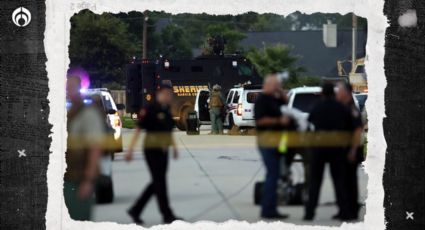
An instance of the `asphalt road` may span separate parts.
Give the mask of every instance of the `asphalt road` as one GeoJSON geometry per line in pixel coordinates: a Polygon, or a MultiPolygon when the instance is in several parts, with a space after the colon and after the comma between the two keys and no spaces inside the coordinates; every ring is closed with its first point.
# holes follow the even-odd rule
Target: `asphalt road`
{"type": "MultiPolygon", "coordinates": [[[[180,156],[178,160],[170,160],[168,175],[168,183],[171,206],[175,213],[189,222],[195,222],[203,220],[222,222],[231,219],[247,221],[251,223],[261,220],[259,217],[260,207],[253,204],[253,188],[255,182],[263,180],[264,176],[264,169],[258,152],[256,148],[254,136],[213,136],[207,135],[208,130],[203,130],[199,136],[188,136],[184,132],[176,131],[175,136],[178,145],[180,156]]],[[[141,153],[141,142],[138,143],[134,160],[130,163],[124,162],[123,153],[118,153],[113,164],[113,176],[115,199],[112,204],[96,205],[94,209],[94,221],[112,221],[120,223],[132,223],[126,211],[136,199],[150,180],[148,170],[141,153]]],[[[320,197],[320,205],[317,210],[315,221],[311,222],[302,221],[304,210],[302,206],[280,206],[278,210],[291,216],[284,221],[289,223],[323,225],[340,225],[340,222],[331,220],[331,216],[337,211],[334,201],[334,192],[328,169],[326,169],[320,197]]],[[[156,199],[151,199],[141,216],[147,227],[162,223],[162,218],[159,212],[156,199]]],[[[359,168],[360,199],[364,201],[366,197],[366,191],[367,177],[363,169],[359,168]]],[[[132,130],[124,130],[123,140],[125,149],[128,145],[132,130]]],[[[363,217],[365,211],[363,207],[359,216],[363,217]]]]}

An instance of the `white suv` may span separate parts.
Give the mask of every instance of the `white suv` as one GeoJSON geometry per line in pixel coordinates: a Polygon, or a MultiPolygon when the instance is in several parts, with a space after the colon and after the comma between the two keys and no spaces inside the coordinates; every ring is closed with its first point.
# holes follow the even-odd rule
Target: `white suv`
{"type": "MultiPolygon", "coordinates": [[[[249,85],[247,86],[234,88],[230,89],[227,95],[226,100],[226,107],[227,105],[226,116],[224,122],[224,126],[231,128],[234,126],[242,128],[255,127],[254,112],[254,104],[258,96],[261,92],[261,86],[253,86],[249,85]]],[[[199,120],[199,125],[206,125],[210,124],[209,110],[208,108],[209,90],[205,89],[200,89],[197,93],[195,104],[195,111],[199,120]]]]}
{"type": "Polygon", "coordinates": [[[248,85],[243,87],[236,88],[232,88],[229,92],[227,96],[226,102],[227,108],[226,116],[224,124],[230,128],[234,127],[234,126],[242,128],[255,127],[254,108],[254,104],[257,98],[262,91],[260,86],[252,86],[248,85]]]}

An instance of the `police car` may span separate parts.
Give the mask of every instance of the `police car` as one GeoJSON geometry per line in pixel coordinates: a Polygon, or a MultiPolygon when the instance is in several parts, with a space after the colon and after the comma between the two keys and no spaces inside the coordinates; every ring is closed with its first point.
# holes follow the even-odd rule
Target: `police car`
{"type": "MultiPolygon", "coordinates": [[[[231,128],[235,127],[242,128],[255,127],[254,112],[254,104],[258,96],[261,92],[261,86],[245,85],[247,86],[241,86],[230,89],[227,95],[226,100],[226,110],[224,122],[224,126],[231,128]]],[[[197,93],[194,109],[196,113],[199,120],[199,125],[210,125],[210,118],[209,114],[208,101],[210,93],[208,89],[200,89],[197,93]]]]}
{"type": "MultiPolygon", "coordinates": [[[[104,88],[95,88],[91,89],[84,89],[81,91],[82,95],[86,98],[97,94],[101,98],[104,110],[107,115],[106,119],[108,123],[109,127],[113,129],[113,133],[114,141],[111,146],[113,146],[112,153],[112,159],[115,152],[122,152],[123,148],[122,141],[122,124],[121,119],[118,113],[119,110],[122,110],[126,107],[122,104],[115,104],[115,103],[108,89],[104,88]]],[[[89,103],[87,99],[85,99],[85,103],[89,103]]]]}
{"type": "Polygon", "coordinates": [[[260,86],[245,85],[245,86],[231,89],[228,94],[226,101],[227,107],[227,111],[225,120],[224,124],[230,128],[236,127],[241,128],[255,127],[254,112],[254,104],[257,98],[262,91],[260,86]]]}

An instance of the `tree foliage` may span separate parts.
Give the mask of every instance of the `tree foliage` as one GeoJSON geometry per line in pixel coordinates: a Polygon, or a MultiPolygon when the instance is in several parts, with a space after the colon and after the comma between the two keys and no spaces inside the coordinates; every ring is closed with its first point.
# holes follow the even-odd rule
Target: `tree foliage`
{"type": "Polygon", "coordinates": [[[159,46],[160,54],[168,58],[192,58],[192,48],[187,38],[188,36],[185,30],[175,24],[170,24],[163,28],[159,37],[160,38],[158,46],[159,46]]]}
{"type": "Polygon", "coordinates": [[[208,39],[217,36],[224,37],[225,41],[224,53],[234,53],[242,51],[243,48],[242,48],[239,43],[247,36],[245,34],[238,31],[224,24],[219,24],[215,25],[211,25],[207,27],[206,32],[206,38],[203,47],[206,51],[207,49],[207,54],[211,54],[212,52],[208,46],[208,39]]]}
{"type": "MultiPolygon", "coordinates": [[[[128,13],[120,13],[116,15],[119,19],[128,24],[128,31],[131,35],[133,39],[132,41],[136,47],[136,51],[134,55],[141,58],[142,54],[143,44],[143,28],[144,24],[145,16],[142,12],[132,11],[128,13]]],[[[148,15],[148,20],[146,21],[147,27],[147,57],[152,59],[157,58],[161,51],[160,33],[157,32],[155,27],[158,19],[158,17],[152,17],[150,12],[148,15]]]]}
{"type": "Polygon", "coordinates": [[[305,69],[297,65],[298,57],[291,55],[291,49],[287,46],[282,44],[278,44],[274,46],[269,46],[262,50],[252,49],[247,52],[247,57],[255,67],[260,75],[261,76],[265,76],[268,74],[278,73],[289,72],[289,77],[283,82],[284,88],[288,89],[296,87],[305,86],[317,86],[321,84],[321,80],[319,77],[309,76],[304,76],[305,69]]]}
{"type": "Polygon", "coordinates": [[[79,13],[78,17],[72,17],[71,22],[71,42],[69,48],[69,54],[71,61],[71,66],[79,66],[85,69],[90,75],[92,85],[99,86],[104,83],[111,82],[124,82],[124,72],[123,67],[130,59],[134,54],[136,49],[132,37],[129,33],[127,24],[110,14],[96,15],[89,11],[84,11],[79,13]]]}
{"type": "MultiPolygon", "coordinates": [[[[297,58],[290,55],[290,49],[282,44],[272,47],[267,47],[263,50],[252,49],[248,51],[242,49],[240,42],[246,37],[245,33],[250,32],[320,29],[329,20],[337,24],[339,29],[350,28],[352,15],[328,14],[317,13],[309,15],[298,12],[285,16],[270,13],[262,14],[251,12],[235,15],[183,14],[174,15],[161,11],[153,11],[148,13],[147,28],[148,33],[147,42],[148,58],[154,59],[161,55],[172,58],[189,58],[193,56],[192,49],[203,48],[209,53],[208,38],[215,36],[223,36],[226,40],[225,53],[233,53],[237,52],[246,53],[248,57],[254,64],[261,75],[273,72],[279,72],[287,70],[291,73],[290,84],[296,84],[316,82],[308,77],[300,77],[304,69],[296,66],[297,58]]],[[[71,18],[71,40],[69,48],[69,53],[71,61],[71,66],[81,66],[90,74],[92,82],[98,86],[102,84],[114,82],[120,84],[124,82],[124,66],[133,56],[141,57],[142,50],[143,28],[145,17],[143,13],[134,11],[127,13],[112,14],[106,13],[97,15],[85,9],[71,18]]],[[[358,24],[360,29],[365,29],[367,25],[366,19],[358,17],[358,24]]]]}
{"type": "Polygon", "coordinates": [[[247,52],[246,56],[256,68],[259,74],[262,76],[273,73],[280,73],[286,71],[290,72],[290,76],[297,76],[301,73],[305,72],[304,68],[296,66],[297,59],[299,58],[290,54],[291,50],[289,47],[283,44],[277,44],[273,46],[268,46],[263,49],[252,49],[247,52]]]}

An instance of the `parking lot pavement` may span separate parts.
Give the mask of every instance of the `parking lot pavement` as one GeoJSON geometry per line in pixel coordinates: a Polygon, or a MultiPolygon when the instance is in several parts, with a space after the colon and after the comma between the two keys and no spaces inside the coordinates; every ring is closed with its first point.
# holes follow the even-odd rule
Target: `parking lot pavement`
{"type": "MultiPolygon", "coordinates": [[[[175,161],[170,158],[168,177],[169,193],[172,207],[176,215],[183,217],[186,221],[193,222],[204,220],[223,222],[230,219],[245,220],[251,223],[259,221],[259,207],[253,204],[253,188],[255,182],[263,180],[264,171],[260,157],[256,149],[255,136],[215,136],[207,135],[204,129],[199,136],[189,136],[182,132],[176,131],[175,136],[181,157],[175,161]]],[[[136,151],[134,162],[128,163],[123,160],[123,153],[116,154],[116,158],[113,164],[113,176],[115,199],[112,204],[96,205],[94,211],[94,221],[112,221],[120,223],[132,223],[126,212],[150,180],[140,147],[136,151]]],[[[280,212],[290,214],[290,218],[284,221],[291,223],[329,225],[339,225],[340,222],[332,221],[331,216],[337,212],[334,202],[334,193],[328,170],[326,173],[321,191],[320,204],[314,222],[302,222],[303,206],[284,206],[279,207],[280,212]]],[[[163,223],[157,206],[156,199],[152,199],[148,204],[141,217],[146,222],[146,226],[150,226],[163,223]]],[[[363,170],[359,168],[360,188],[361,199],[364,200],[366,195],[366,184],[367,178],[363,170]]],[[[124,149],[128,144],[131,130],[124,130],[124,149]]],[[[363,216],[364,208],[361,214],[363,216]]]]}

